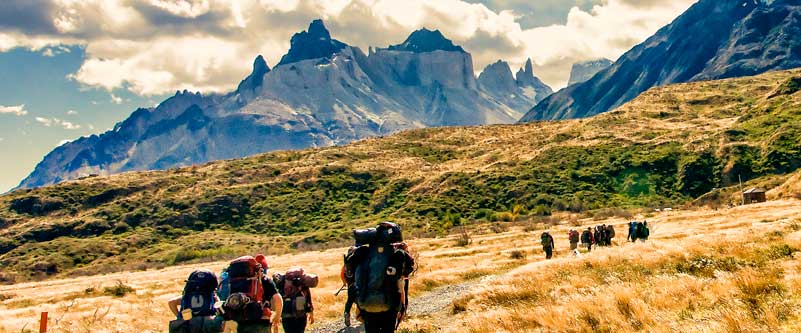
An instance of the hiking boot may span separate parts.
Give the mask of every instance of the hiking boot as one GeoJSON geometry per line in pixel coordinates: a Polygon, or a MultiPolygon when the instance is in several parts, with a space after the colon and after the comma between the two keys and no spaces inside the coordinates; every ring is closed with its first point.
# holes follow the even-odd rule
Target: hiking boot
{"type": "Polygon", "coordinates": [[[351,327],[351,317],[349,313],[344,313],[344,322],[346,327],[351,327]]]}

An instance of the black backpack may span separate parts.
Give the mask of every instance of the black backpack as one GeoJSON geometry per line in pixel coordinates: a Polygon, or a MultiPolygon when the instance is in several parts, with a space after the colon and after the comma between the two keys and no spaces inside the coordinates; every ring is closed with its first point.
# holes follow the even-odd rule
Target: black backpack
{"type": "Polygon", "coordinates": [[[398,280],[403,276],[409,276],[414,269],[414,262],[410,255],[401,247],[396,245],[403,241],[401,230],[397,224],[385,222],[375,228],[375,232],[369,232],[374,235],[367,239],[363,236],[368,233],[361,231],[353,231],[357,242],[368,244],[357,247],[346,259],[346,269],[354,273],[354,282],[356,293],[356,303],[361,311],[368,313],[379,313],[397,309],[402,305],[406,305],[406,301],[399,298],[398,280]]]}
{"type": "Polygon", "coordinates": [[[591,232],[588,230],[584,230],[581,235],[581,243],[590,243],[591,241],[591,232]]]}
{"type": "Polygon", "coordinates": [[[541,235],[541,245],[547,248],[551,247],[553,242],[552,243],[552,238],[548,233],[544,233],[542,234],[541,235]]]}
{"type": "Polygon", "coordinates": [[[206,270],[196,270],[190,274],[186,282],[181,300],[181,305],[180,310],[191,309],[193,317],[210,316],[216,315],[214,306],[215,300],[215,293],[218,283],[217,276],[212,271],[206,270]]]}

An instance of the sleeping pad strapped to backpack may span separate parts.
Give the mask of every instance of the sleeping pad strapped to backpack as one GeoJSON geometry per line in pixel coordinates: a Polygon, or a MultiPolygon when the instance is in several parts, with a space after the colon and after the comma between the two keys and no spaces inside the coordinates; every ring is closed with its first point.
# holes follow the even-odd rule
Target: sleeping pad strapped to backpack
{"type": "Polygon", "coordinates": [[[346,269],[354,274],[354,282],[356,293],[356,304],[361,312],[372,313],[381,313],[395,310],[403,314],[408,303],[408,280],[404,281],[404,292],[407,296],[402,299],[399,284],[400,279],[410,276],[414,270],[414,260],[408,253],[402,237],[401,229],[396,223],[384,222],[374,229],[360,230],[354,231],[354,237],[359,244],[367,244],[357,247],[346,259],[346,269]]]}

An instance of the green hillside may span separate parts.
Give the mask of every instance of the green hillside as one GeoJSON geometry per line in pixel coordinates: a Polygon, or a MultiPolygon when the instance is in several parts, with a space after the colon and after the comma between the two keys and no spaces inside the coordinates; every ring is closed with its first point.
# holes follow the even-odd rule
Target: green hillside
{"type": "Polygon", "coordinates": [[[161,266],[190,261],[225,258],[257,249],[271,254],[347,241],[350,229],[389,219],[403,223],[409,234],[441,233],[456,225],[484,220],[507,220],[517,215],[548,215],[558,211],[584,212],[609,207],[660,207],[686,204],[714,189],[735,185],[739,176],[747,183],[777,186],[801,164],[801,69],[745,78],[685,84],[654,88],[617,110],[590,119],[518,125],[427,129],[406,132],[384,138],[368,139],[347,146],[267,154],[167,171],[130,173],[106,177],[92,177],[34,190],[21,190],[0,197],[0,280],[9,281],[161,266]]]}

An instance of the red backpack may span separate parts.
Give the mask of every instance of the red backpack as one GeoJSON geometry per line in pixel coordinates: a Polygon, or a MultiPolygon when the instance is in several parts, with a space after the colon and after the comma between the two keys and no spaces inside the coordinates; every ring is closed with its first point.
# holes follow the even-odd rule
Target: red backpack
{"type": "Polygon", "coordinates": [[[260,320],[265,317],[270,319],[271,313],[268,301],[263,299],[264,291],[262,281],[264,274],[262,265],[253,256],[244,256],[231,261],[227,270],[230,294],[225,302],[224,308],[226,320],[233,320],[239,322],[251,322],[260,320]]]}
{"type": "Polygon", "coordinates": [[[273,280],[281,292],[284,300],[284,305],[282,315],[283,318],[301,318],[313,310],[312,306],[310,288],[316,288],[319,283],[318,275],[306,274],[302,268],[291,268],[283,275],[277,273],[273,276],[273,280]]]}

